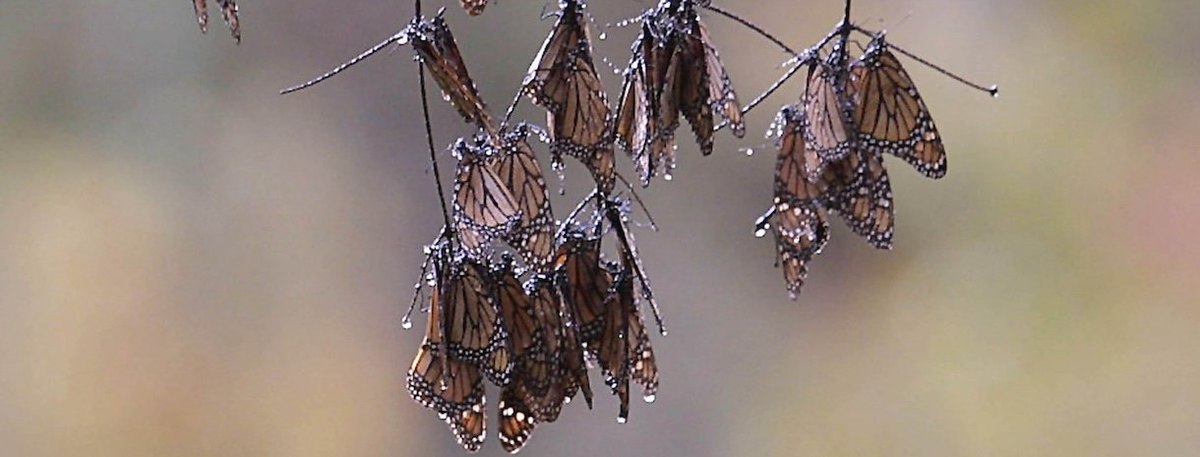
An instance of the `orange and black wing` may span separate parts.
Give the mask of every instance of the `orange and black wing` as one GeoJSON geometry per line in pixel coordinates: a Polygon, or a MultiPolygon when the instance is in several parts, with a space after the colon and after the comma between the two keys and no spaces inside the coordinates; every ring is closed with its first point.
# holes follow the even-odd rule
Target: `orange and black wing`
{"type": "Polygon", "coordinates": [[[520,124],[504,138],[501,152],[494,165],[497,174],[510,192],[520,216],[519,223],[504,237],[520,254],[525,263],[537,271],[544,271],[551,264],[554,248],[554,227],[555,223],[544,177],[541,166],[527,140],[528,128],[524,124],[520,124]]]}
{"type": "Polygon", "coordinates": [[[855,149],[855,133],[852,127],[849,112],[850,102],[839,74],[842,70],[823,63],[817,63],[810,69],[805,93],[802,101],[807,127],[804,137],[807,147],[814,152],[819,159],[812,168],[806,163],[806,173],[810,180],[816,180],[825,165],[844,158],[855,149]]]}
{"type": "Polygon", "coordinates": [[[600,238],[592,238],[577,232],[568,232],[561,241],[556,262],[559,272],[557,276],[560,289],[573,318],[578,333],[577,337],[586,351],[593,354],[603,328],[605,302],[608,298],[613,279],[611,274],[602,267],[600,256],[600,238]]]}
{"type": "Polygon", "coordinates": [[[493,270],[492,280],[498,286],[497,297],[503,322],[508,334],[508,350],[513,360],[510,383],[502,389],[499,405],[499,438],[504,448],[510,452],[516,452],[526,443],[537,423],[537,417],[532,408],[526,385],[539,383],[548,384],[547,380],[537,379],[552,373],[552,369],[541,366],[547,362],[549,348],[538,317],[535,313],[532,301],[517,277],[510,260],[504,260],[499,268],[493,270]]]}
{"type": "Polygon", "coordinates": [[[854,232],[863,237],[877,249],[891,249],[894,227],[894,211],[892,191],[887,171],[879,154],[867,151],[856,151],[844,160],[830,165],[829,170],[837,181],[827,196],[826,207],[840,215],[854,232]]]}
{"type": "MultiPolygon", "coordinates": [[[[240,27],[238,15],[238,6],[234,0],[217,0],[217,3],[221,9],[222,15],[224,20],[229,27],[232,35],[236,41],[240,43],[240,27]]],[[[207,9],[207,0],[193,0],[194,9],[198,22],[200,28],[203,33],[207,33],[209,16],[207,9]]]]}
{"type": "Polygon", "coordinates": [[[410,37],[415,50],[441,88],[446,97],[458,110],[466,122],[475,123],[485,130],[494,131],[494,125],[487,107],[470,76],[463,58],[452,33],[442,17],[438,16],[430,20],[417,22],[410,29],[410,37]]]}
{"type": "Polygon", "coordinates": [[[511,358],[506,344],[507,331],[501,320],[495,301],[495,289],[488,279],[489,272],[483,266],[469,260],[457,264],[452,268],[446,288],[444,307],[445,317],[444,331],[447,354],[453,358],[478,365],[485,376],[498,385],[507,385],[511,371],[511,358]]]}
{"type": "Polygon", "coordinates": [[[514,227],[521,223],[522,213],[519,204],[503,180],[483,157],[486,153],[483,145],[469,145],[461,139],[455,146],[455,152],[459,157],[454,192],[453,213],[456,230],[463,247],[468,253],[477,258],[485,258],[491,251],[491,241],[508,236],[514,227]]]}
{"type": "Polygon", "coordinates": [[[479,15],[483,13],[489,1],[490,0],[460,0],[460,3],[463,9],[471,15],[479,15]]]}
{"type": "Polygon", "coordinates": [[[697,19],[692,19],[692,25],[686,33],[681,31],[677,37],[677,51],[683,58],[681,72],[677,74],[679,108],[691,125],[702,154],[707,155],[712,154],[715,119],[728,121],[735,136],[742,137],[745,133],[745,126],[742,120],[741,109],[728,74],[713,44],[705,26],[697,19]]]}
{"type": "Polygon", "coordinates": [[[525,286],[531,298],[535,312],[538,317],[549,348],[547,364],[530,360],[529,371],[538,374],[526,378],[524,386],[536,413],[541,421],[550,422],[557,420],[563,404],[582,390],[587,404],[591,405],[591,392],[582,350],[576,334],[574,321],[553,281],[552,276],[534,276],[525,286]],[[545,369],[552,369],[552,373],[544,373],[545,369]]]}
{"type": "Polygon", "coordinates": [[[538,419],[515,385],[511,385],[502,389],[498,406],[499,417],[498,421],[499,439],[503,448],[510,453],[515,453],[521,450],[531,436],[538,423],[538,419]]]}
{"type": "Polygon", "coordinates": [[[611,155],[610,116],[606,93],[594,63],[587,20],[581,3],[575,0],[563,1],[557,23],[533,62],[523,84],[523,90],[538,104],[547,109],[552,147],[556,162],[561,161],[561,155],[570,155],[582,161],[602,186],[611,188],[615,170],[611,167],[612,160],[596,156],[602,154],[611,155]]]}
{"type": "Polygon", "coordinates": [[[714,114],[728,123],[735,136],[740,138],[745,136],[745,126],[740,105],[731,80],[705,27],[701,23],[699,27],[701,41],[704,45],[705,53],[705,62],[708,86],[708,103],[714,114]]]}
{"type": "Polygon", "coordinates": [[[806,146],[804,139],[805,113],[802,108],[785,107],[778,119],[783,128],[776,168],[775,183],[775,200],[771,211],[774,221],[773,226],[776,242],[777,264],[782,268],[789,293],[794,298],[798,295],[807,275],[809,262],[820,253],[828,240],[828,227],[824,212],[820,207],[822,195],[828,190],[830,184],[826,179],[831,172],[825,171],[819,180],[812,182],[807,179],[806,163],[815,160],[816,154],[806,146]]]}
{"type": "Polygon", "coordinates": [[[924,175],[935,179],[943,177],[947,170],[947,161],[943,143],[931,116],[914,83],[882,37],[877,37],[868,46],[864,55],[851,66],[848,87],[849,95],[854,104],[854,122],[858,130],[860,147],[871,152],[892,154],[906,161],[924,175]]]}
{"type": "Polygon", "coordinates": [[[447,356],[443,336],[444,322],[439,279],[439,285],[433,289],[426,335],[407,375],[408,390],[414,400],[438,413],[448,424],[460,443],[469,451],[474,452],[481,447],[485,434],[485,421],[483,415],[486,400],[481,372],[477,366],[459,359],[447,356]]]}
{"type": "Polygon", "coordinates": [[[669,176],[674,160],[674,133],[678,126],[678,84],[675,80],[675,75],[680,72],[681,64],[676,62],[673,46],[648,20],[643,20],[642,30],[634,46],[634,54],[627,71],[615,122],[616,130],[616,141],[631,157],[644,185],[648,185],[650,179],[660,173],[660,167],[666,167],[665,175],[669,176]]]}

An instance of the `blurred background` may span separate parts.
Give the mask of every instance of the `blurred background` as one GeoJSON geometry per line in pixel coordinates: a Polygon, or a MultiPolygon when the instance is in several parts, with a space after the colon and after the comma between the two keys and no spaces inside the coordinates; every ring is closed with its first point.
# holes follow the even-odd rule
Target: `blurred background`
{"type": "MultiPolygon", "coordinates": [[[[788,300],[770,240],[753,238],[752,223],[770,203],[774,151],[762,135],[778,107],[798,99],[798,81],[750,116],[746,141],[719,134],[718,153],[704,159],[684,140],[677,177],[643,192],[663,231],[639,231],[639,243],[672,332],[655,340],[663,375],[658,403],[635,403],[629,424],[615,424],[616,400],[602,396],[594,412],[573,404],[560,422],[539,428],[524,455],[837,456],[1200,455],[1200,296],[1194,283],[1200,275],[1200,155],[1200,85],[1200,5],[1190,0],[1079,2],[927,0],[858,0],[854,17],[868,28],[887,28],[890,40],[983,84],[1000,83],[1002,96],[994,100],[906,60],[945,138],[952,171],[943,181],[925,180],[897,160],[890,161],[898,213],[895,251],[875,252],[836,221],[833,242],[815,262],[803,296],[788,300]]],[[[404,376],[422,333],[399,327],[418,274],[422,244],[434,238],[441,221],[423,142],[414,64],[409,49],[381,55],[314,89],[282,98],[277,90],[322,73],[400,29],[413,14],[408,1],[242,1],[243,43],[236,47],[217,14],[208,35],[200,35],[189,2],[6,0],[0,6],[0,454],[7,456],[407,456],[463,454],[441,422],[407,397],[404,376]]],[[[447,13],[480,88],[496,112],[506,105],[553,21],[538,20],[544,1],[508,0],[471,19],[452,3],[447,13]]],[[[840,1],[742,0],[723,3],[800,48],[822,37],[840,18],[840,1]]],[[[706,19],[744,101],[775,80],[785,56],[759,37],[720,17],[706,19]]],[[[471,132],[447,104],[433,107],[439,146],[471,132]]],[[[590,8],[600,24],[636,15],[647,2],[608,0],[590,8]]],[[[623,65],[633,31],[613,28],[597,50],[623,65]]],[[[560,210],[582,197],[583,175],[572,161],[560,210]]],[[[501,455],[492,431],[482,455],[501,455]]],[[[524,106],[518,115],[540,121],[541,112],[524,106]]]]}

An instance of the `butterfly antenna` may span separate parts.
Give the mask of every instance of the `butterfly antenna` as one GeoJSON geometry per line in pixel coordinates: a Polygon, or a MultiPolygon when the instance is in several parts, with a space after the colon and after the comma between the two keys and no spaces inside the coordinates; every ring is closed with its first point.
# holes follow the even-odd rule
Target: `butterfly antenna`
{"type": "Polygon", "coordinates": [[[285,95],[309,88],[324,81],[357,64],[382,50],[391,44],[406,39],[408,31],[407,28],[392,36],[343,64],[317,78],[296,86],[287,88],[281,91],[281,95],[285,95]]]}
{"type": "Polygon", "coordinates": [[[799,53],[785,43],[780,39],[748,20],[743,18],[738,15],[713,4],[710,3],[702,7],[736,22],[749,29],[757,33],[774,44],[785,52],[792,55],[798,55],[799,53]]]}
{"type": "Polygon", "coordinates": [[[647,218],[651,229],[656,232],[659,231],[656,221],[648,208],[643,201],[633,185],[620,173],[614,173],[616,176],[628,190],[640,207],[647,218]]]}
{"type": "MultiPolygon", "coordinates": [[[[938,72],[939,73],[971,88],[988,94],[993,97],[999,97],[999,90],[998,86],[994,84],[988,87],[983,86],[968,80],[940,66],[922,58],[902,48],[891,43],[887,43],[887,46],[908,57],[938,72]]],[[[857,26],[852,27],[858,32],[875,37],[882,37],[883,33],[870,31],[857,26]]]]}

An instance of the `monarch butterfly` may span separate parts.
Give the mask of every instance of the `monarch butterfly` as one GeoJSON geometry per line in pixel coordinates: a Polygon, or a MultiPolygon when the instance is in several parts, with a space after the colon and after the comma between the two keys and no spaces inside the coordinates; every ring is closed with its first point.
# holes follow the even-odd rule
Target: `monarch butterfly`
{"type": "Polygon", "coordinates": [[[531,298],[535,312],[540,317],[544,334],[553,336],[547,339],[551,342],[550,359],[555,362],[554,381],[545,392],[531,388],[528,391],[530,397],[541,398],[534,410],[542,421],[551,422],[557,420],[563,404],[581,391],[590,408],[592,401],[592,395],[581,345],[577,335],[573,316],[555,287],[553,276],[535,275],[526,283],[526,289],[531,298]]]}
{"type": "MultiPolygon", "coordinates": [[[[240,42],[240,28],[238,16],[238,7],[235,0],[217,0],[217,3],[221,9],[223,18],[226,23],[229,27],[232,35],[239,44],[240,42]]],[[[209,17],[207,9],[207,0],[193,0],[194,10],[202,33],[206,33],[208,29],[208,21],[209,17]]]]}
{"type": "MultiPolygon", "coordinates": [[[[807,126],[804,133],[805,147],[813,151],[817,157],[803,162],[805,174],[809,180],[817,180],[825,165],[831,162],[842,160],[856,148],[856,138],[850,116],[850,103],[845,89],[844,78],[839,74],[845,71],[830,63],[818,62],[810,68],[803,100],[804,116],[807,126]]],[[[841,52],[835,49],[834,54],[841,52]]]]}
{"type": "Polygon", "coordinates": [[[605,302],[608,296],[613,280],[611,274],[601,266],[601,238],[591,237],[577,229],[568,229],[562,234],[556,259],[557,279],[564,298],[573,318],[578,333],[577,337],[587,352],[594,353],[600,335],[605,302]]]}
{"type": "MultiPolygon", "coordinates": [[[[438,413],[448,424],[460,443],[469,451],[474,452],[481,447],[486,432],[486,423],[483,413],[486,401],[481,372],[476,365],[446,355],[443,334],[442,298],[445,276],[435,272],[435,285],[430,295],[430,312],[425,336],[417,355],[411,364],[407,377],[408,390],[414,400],[438,413]]],[[[444,270],[444,264],[436,267],[435,271],[444,270]]]]}
{"type": "Polygon", "coordinates": [[[823,180],[811,183],[807,178],[806,167],[817,155],[807,147],[803,137],[806,125],[804,108],[784,107],[776,121],[784,126],[777,160],[774,191],[775,201],[772,208],[760,223],[760,227],[773,215],[777,264],[782,268],[789,293],[793,299],[798,295],[807,275],[807,265],[823,248],[828,240],[828,225],[823,211],[820,206],[823,195],[828,189],[829,183],[823,180]]]}
{"type": "Polygon", "coordinates": [[[515,129],[505,135],[502,141],[500,154],[492,166],[501,181],[510,192],[521,217],[512,231],[506,234],[504,238],[520,253],[525,262],[536,270],[541,271],[551,263],[554,252],[554,222],[551,205],[542,171],[535,154],[527,141],[529,132],[527,124],[518,124],[515,129]]]}
{"type": "Polygon", "coordinates": [[[537,104],[546,108],[556,168],[561,164],[563,154],[570,155],[582,161],[587,166],[600,187],[606,191],[612,190],[615,170],[611,156],[608,100],[593,61],[587,20],[582,11],[583,5],[579,0],[564,0],[555,25],[529,69],[522,85],[523,91],[537,104]]]}
{"type": "Polygon", "coordinates": [[[638,253],[633,235],[626,226],[624,216],[627,211],[628,202],[613,198],[601,201],[603,215],[609,224],[609,228],[615,235],[618,242],[622,271],[626,274],[631,274],[640,286],[640,294],[649,304],[661,333],[665,334],[665,329],[662,318],[640,258],[638,253]]]}
{"type": "Polygon", "coordinates": [[[479,94],[466,66],[453,35],[440,14],[431,20],[415,20],[406,31],[417,54],[426,65],[448,100],[456,107],[466,122],[473,122],[489,132],[495,130],[493,121],[485,103],[479,94]]]}
{"type": "Polygon", "coordinates": [[[849,96],[854,105],[854,122],[858,128],[860,147],[873,152],[892,154],[906,161],[924,175],[935,179],[943,177],[947,170],[945,149],[932,118],[915,85],[896,57],[888,48],[887,43],[881,34],[871,41],[863,55],[851,65],[848,88],[849,96]]]}
{"type": "Polygon", "coordinates": [[[485,258],[490,252],[490,242],[508,235],[523,219],[519,203],[502,179],[487,161],[488,147],[477,139],[475,145],[469,145],[461,138],[452,148],[458,157],[457,174],[454,189],[453,213],[456,230],[463,248],[471,255],[477,258],[485,258]]]}
{"type": "Polygon", "coordinates": [[[499,439],[503,448],[510,453],[516,453],[524,446],[537,426],[538,420],[531,408],[519,392],[516,386],[510,385],[502,389],[498,406],[499,410],[499,419],[498,423],[499,439]]]}
{"type": "Polygon", "coordinates": [[[713,149],[714,115],[728,122],[735,136],[739,138],[744,137],[745,129],[740,106],[731,81],[705,26],[697,18],[694,11],[690,11],[686,17],[691,24],[677,32],[680,39],[676,53],[682,56],[683,67],[676,73],[679,107],[691,125],[703,155],[710,155],[713,149]]]}
{"type": "Polygon", "coordinates": [[[827,207],[840,215],[854,232],[863,237],[877,249],[891,249],[894,227],[894,213],[893,198],[889,178],[881,157],[878,153],[866,151],[856,151],[842,161],[832,164],[831,171],[839,182],[834,187],[826,202],[827,207]]]}
{"type": "Polygon", "coordinates": [[[663,163],[664,175],[669,180],[675,164],[674,133],[678,127],[680,113],[690,122],[703,156],[712,153],[715,116],[729,122],[736,137],[744,136],[745,128],[738,102],[732,84],[708,33],[695,11],[696,2],[664,0],[642,18],[643,30],[634,46],[635,53],[628,71],[616,122],[618,142],[631,154],[645,186],[663,163]]]}
{"type": "Polygon", "coordinates": [[[615,279],[614,290],[604,302],[603,328],[596,352],[596,359],[606,379],[606,383],[618,397],[620,405],[618,419],[622,423],[627,420],[629,409],[629,382],[631,378],[644,386],[646,401],[652,401],[658,387],[658,373],[653,351],[640,314],[634,292],[635,260],[631,251],[623,247],[620,250],[620,265],[606,264],[606,268],[615,279]]]}
{"type": "Polygon", "coordinates": [[[504,325],[508,330],[507,349],[514,361],[509,384],[503,388],[498,406],[499,410],[499,436],[503,447],[510,452],[518,451],[529,438],[538,423],[532,404],[535,397],[529,394],[529,387],[536,391],[545,391],[553,381],[553,360],[549,360],[551,342],[542,327],[541,317],[536,313],[531,300],[517,277],[512,264],[512,259],[506,256],[494,270],[491,279],[498,287],[497,299],[504,325]]]}
{"type": "Polygon", "coordinates": [[[461,260],[450,267],[448,281],[446,285],[443,321],[447,355],[465,362],[477,364],[485,376],[494,383],[502,386],[508,384],[512,369],[511,358],[506,344],[507,332],[496,306],[494,285],[488,280],[488,271],[481,265],[470,260],[461,260]]]}
{"type": "Polygon", "coordinates": [[[650,179],[658,174],[660,164],[665,162],[668,177],[674,162],[674,133],[679,124],[676,91],[667,87],[669,82],[673,83],[671,62],[673,57],[664,38],[648,18],[643,18],[641,32],[634,45],[634,53],[627,71],[616,119],[616,141],[632,158],[644,186],[649,184],[650,179]]]}
{"type": "Polygon", "coordinates": [[[460,4],[464,10],[473,16],[482,14],[488,3],[488,0],[460,0],[460,4]]]}

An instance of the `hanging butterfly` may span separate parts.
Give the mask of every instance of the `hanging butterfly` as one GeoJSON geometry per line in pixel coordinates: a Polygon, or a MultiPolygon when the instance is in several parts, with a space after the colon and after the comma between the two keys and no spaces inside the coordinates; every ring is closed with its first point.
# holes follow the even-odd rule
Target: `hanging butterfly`
{"type": "Polygon", "coordinates": [[[658,372],[653,350],[638,308],[638,302],[634,293],[637,264],[633,252],[622,246],[619,250],[620,264],[606,263],[605,268],[615,279],[613,290],[605,301],[601,332],[596,351],[596,358],[607,384],[619,400],[618,422],[627,421],[629,409],[629,382],[631,378],[643,385],[646,402],[653,401],[658,385],[658,372]]]}
{"type": "Polygon", "coordinates": [[[576,331],[574,318],[554,283],[553,276],[535,275],[526,284],[525,288],[531,299],[535,313],[540,319],[543,334],[548,335],[550,349],[549,358],[555,364],[552,380],[549,386],[524,384],[528,398],[532,399],[538,418],[546,422],[553,422],[557,420],[563,404],[570,401],[581,390],[590,409],[592,402],[592,394],[582,347],[576,331]]]}
{"type": "Polygon", "coordinates": [[[446,352],[450,357],[478,365],[483,374],[496,385],[504,386],[509,383],[512,366],[511,357],[507,345],[507,330],[503,324],[495,300],[495,284],[490,283],[487,268],[471,260],[463,260],[454,264],[449,271],[445,292],[443,332],[445,336],[446,352]]]}
{"type": "MultiPolygon", "coordinates": [[[[216,0],[218,5],[221,9],[222,15],[224,20],[229,27],[232,35],[240,45],[240,26],[238,16],[238,7],[235,0],[216,0]]],[[[209,16],[207,9],[207,0],[193,0],[194,10],[202,33],[207,33],[209,16]]]]}
{"type": "Polygon", "coordinates": [[[460,3],[463,9],[471,15],[474,16],[482,14],[487,5],[489,0],[460,0],[460,3]]]}
{"type": "Polygon", "coordinates": [[[637,280],[641,297],[645,299],[649,304],[661,334],[666,335],[664,323],[650,284],[636,247],[635,240],[633,234],[626,225],[625,218],[630,203],[615,197],[598,202],[604,219],[609,225],[608,230],[614,233],[618,246],[623,273],[631,274],[633,278],[637,280]]]}
{"type": "Polygon", "coordinates": [[[824,205],[841,216],[852,230],[878,249],[891,249],[894,229],[894,211],[892,191],[889,178],[879,153],[864,151],[855,151],[841,161],[830,164],[827,170],[836,182],[832,184],[824,205]]]}
{"type": "Polygon", "coordinates": [[[691,125],[703,155],[710,155],[713,150],[714,116],[728,124],[736,137],[741,138],[745,136],[745,125],[742,117],[741,108],[731,81],[705,26],[699,19],[690,2],[683,2],[685,6],[678,15],[676,53],[681,56],[682,68],[677,69],[676,77],[678,106],[691,125]]]}
{"type": "Polygon", "coordinates": [[[635,53],[628,71],[616,122],[618,142],[630,153],[645,185],[658,173],[661,164],[664,176],[670,180],[675,163],[674,133],[678,127],[680,113],[689,120],[703,156],[711,154],[716,116],[726,122],[737,137],[744,137],[745,129],[740,106],[728,75],[710,38],[695,9],[696,3],[689,0],[665,0],[642,17],[643,30],[634,46],[635,53]]]}
{"type": "Polygon", "coordinates": [[[594,63],[587,18],[583,11],[584,5],[579,0],[563,0],[556,24],[529,68],[522,86],[523,92],[547,111],[555,168],[561,168],[562,155],[570,155],[582,161],[589,169],[598,185],[607,192],[612,190],[615,171],[611,145],[608,100],[594,63]]]}
{"type": "Polygon", "coordinates": [[[828,227],[824,212],[821,207],[821,200],[830,183],[822,179],[811,183],[807,178],[806,165],[817,158],[817,154],[806,146],[803,135],[806,128],[805,109],[789,106],[782,109],[775,123],[783,126],[775,177],[774,192],[775,200],[770,211],[757,223],[760,234],[768,224],[773,227],[776,243],[776,264],[782,268],[789,293],[793,299],[797,297],[807,275],[807,265],[823,249],[829,238],[828,227]]]}
{"type": "Polygon", "coordinates": [[[413,399],[424,406],[433,410],[446,421],[462,446],[470,452],[477,451],[482,445],[486,431],[486,423],[483,413],[486,401],[481,372],[476,365],[445,355],[445,346],[442,296],[447,285],[446,266],[443,259],[435,259],[434,276],[434,285],[430,294],[429,315],[425,337],[407,375],[408,390],[413,399]]]}
{"type": "Polygon", "coordinates": [[[611,274],[601,266],[601,239],[597,236],[590,236],[580,230],[568,227],[560,237],[558,252],[556,258],[557,281],[567,308],[572,316],[578,339],[587,353],[594,354],[602,328],[601,320],[604,312],[604,304],[607,299],[613,280],[611,274]]]}
{"type": "Polygon", "coordinates": [[[457,174],[454,189],[453,215],[456,233],[465,251],[477,259],[487,258],[491,251],[491,241],[508,236],[522,220],[523,215],[519,203],[503,180],[488,161],[489,147],[484,140],[477,138],[472,145],[461,139],[454,145],[453,150],[458,159],[457,174]]]}
{"type": "Polygon", "coordinates": [[[491,166],[510,193],[521,217],[515,227],[503,238],[518,251],[526,264],[537,271],[544,271],[551,263],[554,252],[554,219],[544,177],[536,156],[528,142],[529,126],[522,123],[503,136],[499,155],[491,166]]]}
{"type": "Polygon", "coordinates": [[[510,382],[503,388],[498,406],[499,410],[499,438],[504,448],[510,452],[517,452],[530,437],[538,422],[532,406],[535,397],[529,395],[529,389],[545,392],[554,380],[554,361],[548,358],[551,351],[551,336],[543,332],[541,317],[536,313],[531,299],[518,279],[510,257],[505,256],[492,271],[491,282],[497,286],[497,300],[504,326],[508,331],[507,350],[513,360],[510,382]]]}
{"type": "Polygon", "coordinates": [[[848,94],[854,105],[854,124],[858,127],[860,147],[871,152],[892,154],[906,161],[924,175],[935,179],[943,177],[947,170],[947,161],[944,147],[932,118],[914,83],[890,49],[881,33],[869,43],[863,55],[850,66],[848,94]]]}
{"type": "MultiPolygon", "coordinates": [[[[807,180],[816,181],[827,163],[844,159],[857,147],[855,131],[850,117],[851,105],[844,83],[844,69],[827,62],[817,62],[810,68],[805,92],[802,101],[805,122],[807,126],[804,132],[805,147],[815,153],[815,157],[808,157],[802,164],[807,180]]],[[[841,51],[834,49],[835,55],[841,51]]]]}
{"type": "Polygon", "coordinates": [[[440,14],[431,20],[415,19],[406,32],[418,56],[425,64],[447,98],[458,110],[466,122],[474,123],[486,131],[495,132],[494,122],[468,71],[453,34],[440,14]]]}
{"type": "Polygon", "coordinates": [[[617,144],[631,156],[644,187],[665,166],[665,176],[671,176],[675,161],[674,133],[679,125],[677,91],[667,86],[674,83],[674,77],[669,77],[680,64],[672,65],[672,55],[662,34],[648,18],[643,18],[641,31],[633,46],[634,54],[626,71],[621,97],[615,120],[617,144]]]}

